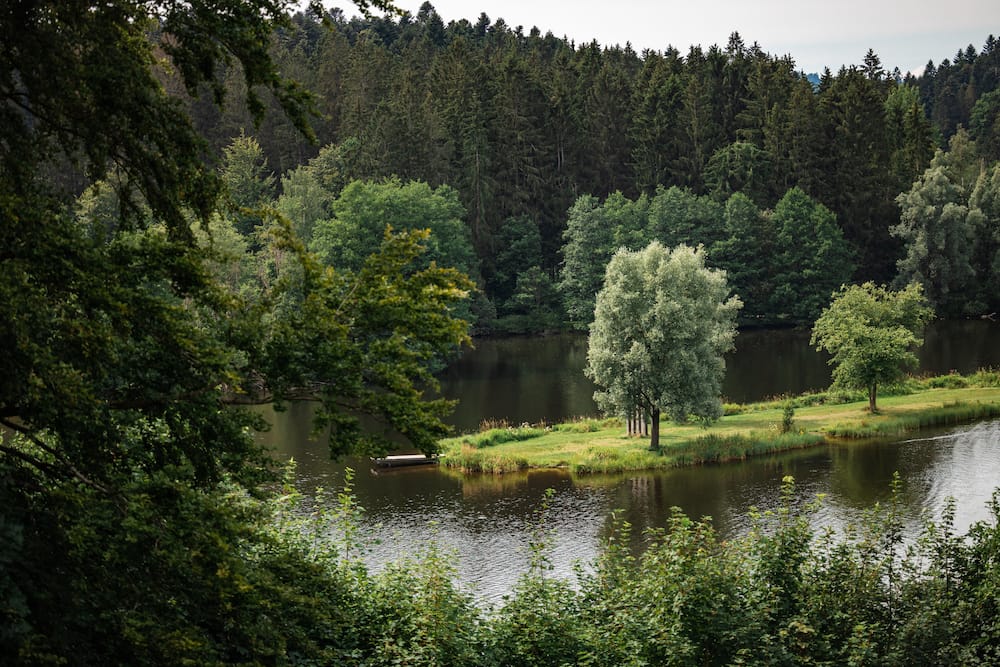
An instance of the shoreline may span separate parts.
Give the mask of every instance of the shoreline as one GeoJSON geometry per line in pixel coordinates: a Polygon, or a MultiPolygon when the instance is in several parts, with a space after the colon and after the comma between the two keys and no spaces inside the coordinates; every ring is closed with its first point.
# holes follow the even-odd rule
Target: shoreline
{"type": "Polygon", "coordinates": [[[576,474],[625,472],[662,469],[745,460],[750,457],[821,446],[840,441],[895,437],[923,428],[961,424],[1000,416],[1000,371],[980,371],[969,376],[951,375],[907,380],[882,394],[877,415],[867,412],[867,398],[858,392],[824,392],[750,404],[727,404],[724,417],[707,427],[693,423],[679,424],[661,420],[661,451],[649,451],[647,438],[625,436],[623,422],[616,418],[584,418],[565,423],[498,427],[441,441],[441,465],[466,474],[484,473],[497,474],[533,469],[567,469],[576,474]],[[791,427],[783,432],[784,409],[790,405],[794,410],[791,427]]]}

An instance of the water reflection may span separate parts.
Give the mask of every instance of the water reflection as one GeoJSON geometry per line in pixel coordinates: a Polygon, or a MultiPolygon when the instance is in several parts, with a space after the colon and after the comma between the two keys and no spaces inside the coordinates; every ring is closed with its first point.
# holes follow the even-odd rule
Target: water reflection
{"type": "MultiPolygon", "coordinates": [[[[558,575],[571,577],[574,564],[593,561],[610,529],[612,511],[621,510],[621,518],[632,524],[635,549],[640,549],[643,529],[664,526],[674,505],[693,517],[711,516],[719,532],[727,537],[747,530],[749,508],[776,509],[782,477],[794,475],[801,505],[825,493],[822,508],[811,517],[815,525],[839,528],[857,521],[875,502],[889,502],[892,473],[899,471],[904,484],[899,504],[907,535],[916,536],[926,516],[939,517],[948,496],[957,500],[956,525],[963,532],[972,522],[988,518],[986,503],[1000,480],[1000,420],[963,428],[931,432],[903,442],[837,444],[734,464],[684,469],[659,473],[574,477],[562,471],[539,471],[499,476],[465,476],[434,468],[405,469],[388,473],[372,471],[366,459],[346,462],[357,470],[355,493],[365,510],[364,531],[378,543],[366,559],[373,569],[416,551],[431,539],[457,552],[459,577],[483,602],[494,603],[509,592],[528,562],[528,544],[547,488],[556,490],[546,524],[552,529],[550,554],[558,575]]],[[[296,457],[300,484],[307,493],[318,485],[332,488],[342,481],[343,466],[330,463],[322,446],[304,439],[301,424],[308,416],[304,406],[292,406],[289,411],[274,416],[274,428],[265,436],[281,457],[296,457]]]]}
{"type": "MultiPolygon", "coordinates": [[[[450,422],[460,430],[474,430],[484,418],[506,419],[511,423],[559,422],[574,416],[595,414],[597,410],[592,398],[595,387],[582,373],[586,363],[587,339],[583,334],[564,334],[538,338],[527,337],[477,340],[475,349],[466,353],[439,375],[444,396],[461,400],[450,422]]],[[[733,402],[750,402],[775,396],[827,388],[831,380],[827,356],[809,345],[810,331],[788,329],[784,330],[751,330],[740,332],[735,343],[737,349],[726,357],[727,371],[723,386],[724,397],[733,402]]],[[[1000,323],[978,320],[935,322],[925,330],[925,342],[920,351],[920,371],[925,373],[970,372],[982,367],[1000,366],[1000,323]]]]}

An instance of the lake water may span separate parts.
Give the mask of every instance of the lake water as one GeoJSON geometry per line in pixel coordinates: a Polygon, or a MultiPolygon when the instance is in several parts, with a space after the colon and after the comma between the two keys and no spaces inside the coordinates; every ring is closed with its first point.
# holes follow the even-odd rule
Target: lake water
{"type": "MultiPolygon", "coordinates": [[[[1000,420],[937,432],[898,442],[839,444],[736,463],[659,472],[575,477],[564,471],[539,471],[510,474],[465,476],[438,468],[415,468],[386,472],[373,470],[366,459],[345,462],[356,470],[355,495],[365,510],[363,530],[373,544],[365,560],[374,571],[406,554],[414,554],[431,539],[454,552],[461,581],[484,603],[498,603],[528,566],[529,545],[546,489],[555,489],[546,523],[550,531],[550,553],[556,576],[571,577],[575,564],[592,562],[611,528],[614,509],[634,526],[635,549],[640,549],[641,532],[646,528],[664,526],[675,505],[692,517],[710,516],[722,536],[738,535],[747,529],[750,508],[776,509],[782,477],[794,476],[801,505],[824,493],[824,501],[810,519],[815,526],[841,528],[859,519],[875,502],[888,503],[893,472],[899,471],[904,483],[900,505],[907,537],[914,538],[927,517],[938,518],[948,497],[956,499],[956,528],[963,532],[972,522],[988,519],[986,502],[1000,482],[1000,420]]],[[[287,440],[280,454],[296,457],[299,485],[307,493],[319,485],[331,490],[343,481],[343,465],[330,463],[319,446],[287,440]]],[[[304,418],[293,409],[278,416],[274,435],[283,432],[283,422],[304,418]]]]}
{"type": "MultiPolygon", "coordinates": [[[[811,518],[815,526],[842,527],[855,521],[876,502],[887,502],[892,474],[898,470],[905,484],[900,500],[907,536],[916,536],[925,517],[938,517],[948,497],[957,499],[956,527],[963,531],[974,521],[988,519],[986,503],[1000,482],[1000,420],[961,428],[921,433],[920,437],[897,442],[839,444],[736,463],[663,472],[597,476],[573,476],[563,471],[539,471],[498,476],[465,476],[435,467],[374,472],[366,459],[345,462],[356,470],[355,495],[366,511],[363,528],[374,544],[365,559],[373,569],[416,551],[432,539],[454,551],[460,578],[486,604],[498,602],[528,565],[528,545],[546,489],[556,490],[548,517],[551,557],[557,575],[571,577],[575,563],[592,562],[611,528],[614,510],[633,525],[636,550],[644,528],[664,526],[674,505],[693,517],[710,516],[722,536],[739,534],[747,529],[749,508],[770,509],[778,504],[781,479],[788,474],[796,479],[800,504],[824,494],[825,500],[811,518]]],[[[592,388],[582,375],[587,343],[583,336],[478,341],[476,350],[442,374],[442,393],[463,399],[455,424],[469,429],[485,417],[504,417],[515,423],[558,420],[567,416],[593,413],[592,388]]],[[[794,331],[741,333],[727,367],[726,392],[731,400],[755,400],[768,396],[823,388],[830,382],[825,359],[808,347],[808,334],[794,331]]],[[[985,322],[940,323],[928,331],[920,363],[925,372],[970,371],[983,366],[1000,366],[1000,326],[985,322]]],[[[343,481],[343,465],[330,462],[322,445],[310,440],[311,407],[301,404],[269,416],[274,428],[264,436],[282,458],[296,458],[299,486],[308,492],[318,486],[333,488],[343,481]]]]}
{"type": "MultiPolygon", "coordinates": [[[[513,424],[562,421],[570,417],[595,414],[597,409],[592,397],[596,387],[582,374],[586,364],[587,340],[586,334],[561,334],[545,337],[521,337],[477,340],[474,348],[439,375],[444,396],[461,400],[450,422],[461,431],[475,430],[483,419],[504,419],[513,424]]],[[[818,352],[809,345],[810,333],[805,330],[788,329],[784,330],[753,330],[741,332],[736,339],[736,351],[726,356],[727,371],[722,390],[727,401],[749,402],[784,394],[794,394],[827,388],[831,381],[828,355],[818,352]]],[[[926,328],[924,344],[920,350],[920,373],[972,372],[982,367],[1000,367],[1000,323],[978,320],[935,322],[926,328]]]]}

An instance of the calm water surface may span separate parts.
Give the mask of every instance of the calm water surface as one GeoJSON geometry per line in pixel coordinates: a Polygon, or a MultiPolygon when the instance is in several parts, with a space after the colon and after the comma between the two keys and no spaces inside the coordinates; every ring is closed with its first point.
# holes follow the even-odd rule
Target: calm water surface
{"type": "MultiPolygon", "coordinates": [[[[587,339],[585,334],[563,334],[540,338],[527,337],[476,340],[476,347],[440,374],[443,395],[461,400],[451,420],[460,431],[475,430],[484,418],[505,419],[511,423],[558,422],[575,416],[596,414],[597,408],[592,399],[595,387],[582,373],[586,363],[587,339]]],[[[827,355],[818,352],[809,345],[810,332],[803,330],[752,330],[739,333],[735,343],[737,349],[726,357],[727,370],[722,392],[731,402],[750,402],[784,394],[825,389],[831,381],[827,355]]],[[[928,373],[971,372],[982,367],[1000,367],[1000,323],[978,320],[934,322],[925,331],[925,342],[920,351],[920,371],[928,373]]]]}
{"type": "MultiPolygon", "coordinates": [[[[614,509],[635,527],[635,549],[641,549],[641,530],[665,525],[673,506],[693,517],[710,516],[722,536],[738,535],[747,529],[750,508],[773,509],[778,505],[781,478],[793,475],[802,505],[825,493],[820,509],[810,515],[813,525],[838,529],[858,520],[875,502],[888,502],[892,474],[898,470],[904,482],[901,505],[907,538],[916,537],[925,518],[939,518],[947,497],[956,498],[956,528],[962,532],[973,522],[990,518],[985,504],[1000,481],[1000,420],[960,428],[923,434],[919,438],[898,442],[835,445],[732,464],[650,473],[575,477],[560,471],[543,471],[495,476],[464,476],[438,468],[418,468],[376,473],[365,459],[346,462],[356,470],[355,495],[366,511],[363,528],[375,543],[365,558],[373,571],[425,546],[430,538],[454,552],[460,579],[484,604],[498,603],[528,566],[528,545],[546,489],[556,490],[546,524],[552,530],[550,552],[556,575],[571,578],[575,564],[592,562],[611,528],[614,509]]],[[[307,408],[296,406],[277,417],[270,437],[282,440],[281,455],[297,459],[300,486],[307,492],[319,485],[331,489],[342,481],[343,466],[330,463],[321,446],[285,437],[285,426],[308,420],[307,408]]]]}
{"type": "MultiPolygon", "coordinates": [[[[615,509],[635,527],[636,550],[644,528],[664,526],[674,505],[693,517],[711,516],[722,535],[735,535],[747,529],[749,508],[775,508],[783,476],[795,476],[800,503],[825,494],[821,507],[811,516],[814,525],[840,528],[857,520],[873,503],[888,500],[891,475],[898,470],[903,480],[902,509],[909,537],[916,536],[925,517],[938,518],[947,498],[957,499],[956,527],[964,531],[972,522],[988,518],[986,503],[1000,482],[1000,420],[957,429],[924,433],[919,438],[898,442],[836,445],[733,464],[656,473],[574,477],[558,470],[494,476],[465,476],[432,467],[376,473],[365,459],[346,462],[357,471],[355,495],[366,510],[364,529],[374,542],[366,561],[376,570],[403,555],[416,553],[430,538],[455,552],[460,579],[486,604],[498,602],[510,590],[527,565],[529,541],[546,488],[556,490],[548,517],[552,560],[558,575],[572,577],[574,564],[593,561],[610,530],[615,509]]],[[[513,422],[557,421],[568,416],[594,413],[593,388],[582,375],[587,341],[581,336],[478,341],[476,350],[442,373],[442,393],[463,400],[455,422],[459,428],[471,428],[487,417],[503,417],[513,422]]],[[[806,331],[740,333],[736,352],[727,361],[726,393],[730,400],[745,401],[828,386],[829,372],[824,357],[810,349],[806,331]]],[[[983,366],[1000,366],[1000,327],[992,322],[938,323],[927,332],[920,363],[924,372],[970,371],[983,366]]],[[[265,437],[281,457],[297,459],[299,484],[307,492],[318,486],[333,488],[343,480],[343,466],[330,463],[323,445],[310,441],[310,407],[293,404],[287,412],[269,415],[274,427],[265,437]]]]}

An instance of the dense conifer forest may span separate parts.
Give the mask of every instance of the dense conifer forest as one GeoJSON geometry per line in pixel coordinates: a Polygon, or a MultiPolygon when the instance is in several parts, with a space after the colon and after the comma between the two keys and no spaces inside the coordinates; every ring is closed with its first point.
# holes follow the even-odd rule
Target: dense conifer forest
{"type": "MultiPolygon", "coordinates": [[[[748,307],[743,316],[750,323],[810,322],[833,289],[845,281],[907,282],[931,273],[905,264],[915,237],[898,197],[919,182],[935,154],[960,134],[968,179],[943,198],[967,209],[981,171],[989,182],[1000,151],[1000,43],[991,35],[980,49],[962,46],[954,57],[904,77],[869,50],[862,66],[822,72],[814,84],[790,56],[773,56],[734,32],[726,45],[698,45],[637,53],[628,45],[578,44],[483,15],[475,22],[447,21],[426,2],[416,15],[349,19],[334,9],[325,25],[312,15],[296,14],[292,26],[275,32],[271,51],[282,72],[316,93],[315,143],[310,143],[280,114],[270,113],[258,128],[236,104],[219,111],[207,98],[190,100],[191,117],[220,154],[243,131],[260,143],[259,174],[269,185],[242,205],[277,202],[279,209],[319,220],[337,217],[330,205],[352,181],[417,181],[454,190],[476,258],[461,263],[483,290],[473,314],[480,330],[536,330],[587,322],[595,290],[577,270],[603,275],[603,265],[576,268],[574,244],[599,244],[585,250],[586,263],[598,262],[618,247],[648,242],[705,244],[711,264],[729,269],[748,307]],[[826,222],[784,221],[773,215],[794,189],[826,222]],[[587,210],[612,232],[607,239],[581,239],[574,218],[587,210]],[[832,258],[794,247],[815,231],[837,247],[832,258]],[[790,295],[805,286],[812,305],[796,304],[790,295]],[[729,202],[735,192],[748,198],[729,202]]],[[[963,316],[995,312],[1000,305],[993,294],[996,212],[979,209],[989,221],[963,221],[973,238],[958,254],[976,258],[944,270],[964,275],[937,304],[940,315],[963,316]]],[[[230,68],[224,85],[237,95],[245,88],[240,71],[230,68]]],[[[993,200],[986,182],[977,198],[993,200]]]]}
{"type": "MultiPolygon", "coordinates": [[[[842,280],[919,281],[939,314],[974,315],[996,310],[1000,205],[998,49],[993,38],[902,82],[870,53],[864,67],[824,73],[816,87],[786,58],[771,57],[735,35],[726,46],[636,54],[626,46],[578,45],[488,19],[446,24],[428,4],[415,16],[350,20],[311,1],[309,14],[288,15],[284,0],[37,1],[0,3],[0,476],[0,663],[14,665],[113,665],[998,664],[1000,641],[1000,497],[989,503],[989,519],[956,536],[953,508],[908,546],[893,503],[840,534],[814,532],[796,512],[793,482],[786,479],[781,509],[732,541],[679,514],[648,536],[642,556],[629,551],[629,526],[617,523],[599,560],[573,584],[550,577],[542,506],[529,571],[498,607],[484,611],[457,585],[452,557],[433,546],[379,575],[359,560],[359,513],[348,476],[338,496],[304,499],[254,435],[268,427],[256,407],[309,399],[330,456],[382,454],[402,438],[428,454],[438,449],[450,403],[426,396],[440,361],[468,342],[469,321],[484,330],[530,331],[586,324],[606,256],[623,245],[703,243],[707,262],[726,268],[756,321],[807,322],[842,280]]],[[[355,0],[358,7],[385,9],[385,0],[355,0]]]]}

